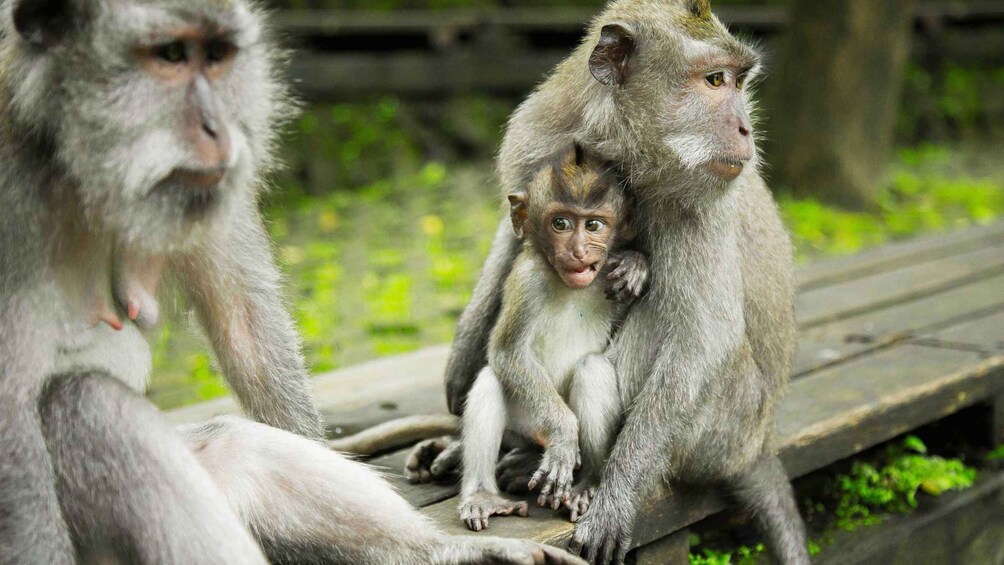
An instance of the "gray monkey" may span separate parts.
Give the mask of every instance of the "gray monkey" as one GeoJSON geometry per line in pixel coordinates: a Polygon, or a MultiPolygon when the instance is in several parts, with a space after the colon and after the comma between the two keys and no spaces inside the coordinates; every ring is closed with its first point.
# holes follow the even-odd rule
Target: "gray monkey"
{"type": "Polygon", "coordinates": [[[321,420],[312,400],[298,337],[278,293],[279,280],[256,204],[261,174],[270,166],[277,127],[290,111],[263,16],[255,3],[239,0],[0,0],[0,207],[5,213],[0,235],[0,564],[77,562],[200,563],[324,562],[329,563],[581,563],[560,550],[525,541],[448,536],[436,529],[371,470],[324,447],[321,420]],[[150,350],[143,334],[160,318],[156,289],[166,277],[177,281],[204,327],[225,376],[251,421],[229,416],[176,431],[143,395],[150,369],[150,350]]]}
{"type": "MultiPolygon", "coordinates": [[[[708,0],[618,0],[595,18],[582,45],[519,107],[510,120],[498,161],[504,191],[511,191],[525,183],[555,147],[577,138],[591,151],[619,165],[637,199],[638,248],[649,257],[652,281],[658,281],[633,305],[606,353],[615,367],[621,403],[629,409],[587,514],[579,520],[571,548],[595,563],[623,562],[641,500],[660,476],[672,481],[725,484],[740,504],[751,510],[779,561],[786,563],[808,563],[804,529],[785,472],[775,453],[775,410],[787,385],[795,344],[793,264],[790,241],[758,167],[749,84],[760,69],[760,56],[751,46],[734,38],[711,12],[708,0]]],[[[467,393],[485,360],[486,345],[501,303],[502,287],[519,247],[503,222],[468,308],[462,314],[446,371],[447,400],[452,413],[461,414],[467,393]]],[[[439,439],[418,444],[405,469],[413,477],[434,477],[451,470],[461,449],[455,441],[439,439]]],[[[524,481],[526,475],[512,469],[533,469],[540,455],[521,453],[510,458],[500,472],[524,481]]]]}

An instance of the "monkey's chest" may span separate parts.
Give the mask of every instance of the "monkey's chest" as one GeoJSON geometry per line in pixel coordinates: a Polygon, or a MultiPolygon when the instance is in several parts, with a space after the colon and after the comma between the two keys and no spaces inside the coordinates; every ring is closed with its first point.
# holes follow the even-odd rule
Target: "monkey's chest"
{"type": "Polygon", "coordinates": [[[115,330],[104,323],[93,325],[88,321],[77,323],[66,323],[56,344],[54,375],[93,371],[106,374],[110,377],[118,379],[138,393],[145,392],[151,370],[152,358],[149,345],[142,333],[133,323],[127,323],[119,330],[115,330]]]}
{"type": "Polygon", "coordinates": [[[584,289],[570,292],[547,304],[540,313],[534,341],[534,351],[538,360],[545,369],[558,390],[564,394],[576,364],[587,354],[603,352],[608,343],[611,331],[615,305],[605,298],[601,287],[584,289]]]}

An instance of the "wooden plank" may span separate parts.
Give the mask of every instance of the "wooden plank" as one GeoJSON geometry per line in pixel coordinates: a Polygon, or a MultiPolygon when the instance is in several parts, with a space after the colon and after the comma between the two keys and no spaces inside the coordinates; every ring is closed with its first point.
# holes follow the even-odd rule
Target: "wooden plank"
{"type": "Polygon", "coordinates": [[[987,400],[1004,391],[1004,354],[983,359],[978,353],[903,344],[868,355],[795,381],[778,412],[778,428],[782,443],[781,456],[790,475],[797,476],[826,465],[978,402],[987,400]]]}
{"type": "MultiPolygon", "coordinates": [[[[448,346],[436,346],[411,353],[377,360],[321,375],[312,380],[314,394],[329,425],[333,436],[341,436],[395,417],[418,413],[446,413],[442,376],[448,353],[448,346]]],[[[217,414],[238,413],[238,408],[231,396],[167,412],[168,420],[177,424],[203,421],[217,414]]]]}
{"type": "Polygon", "coordinates": [[[1004,239],[1004,221],[987,226],[965,229],[947,233],[933,234],[914,238],[901,242],[887,244],[849,256],[816,262],[799,268],[796,276],[799,289],[805,291],[869,275],[968,251],[988,245],[1000,244],[1004,239]]]}
{"type": "MultiPolygon", "coordinates": [[[[973,319],[938,331],[927,332],[912,341],[921,345],[956,348],[981,352],[988,354],[1004,352],[1004,311],[1000,311],[993,314],[973,319]]],[[[1000,287],[1001,299],[1004,300],[1004,287],[1000,287]]]]}
{"type": "Polygon", "coordinates": [[[448,499],[458,494],[458,485],[454,482],[446,483],[412,484],[403,476],[402,472],[409,450],[403,450],[398,452],[372,460],[368,463],[383,473],[385,479],[411,504],[416,507],[425,507],[448,499]]]}
{"type": "Polygon", "coordinates": [[[798,378],[812,371],[841,362],[851,357],[889,345],[918,333],[928,332],[999,310],[1004,304],[1004,275],[997,275],[929,295],[913,301],[875,309],[852,317],[804,329],[799,332],[799,344],[794,363],[793,378],[798,378]]]}
{"type": "Polygon", "coordinates": [[[796,315],[800,328],[806,328],[864,313],[873,309],[906,302],[969,282],[1004,273],[1004,246],[995,245],[947,257],[853,280],[800,293],[796,298],[796,315]]]}

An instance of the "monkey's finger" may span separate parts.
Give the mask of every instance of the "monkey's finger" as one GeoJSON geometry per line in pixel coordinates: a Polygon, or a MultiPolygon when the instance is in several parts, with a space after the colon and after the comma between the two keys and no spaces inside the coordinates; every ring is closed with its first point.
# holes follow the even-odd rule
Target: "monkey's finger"
{"type": "Polygon", "coordinates": [[[622,278],[627,273],[628,269],[627,265],[622,264],[607,274],[607,280],[613,280],[622,278]]]}
{"type": "Polygon", "coordinates": [[[531,491],[535,489],[540,480],[543,476],[545,469],[542,467],[536,471],[533,475],[528,483],[528,487],[531,491]]]}

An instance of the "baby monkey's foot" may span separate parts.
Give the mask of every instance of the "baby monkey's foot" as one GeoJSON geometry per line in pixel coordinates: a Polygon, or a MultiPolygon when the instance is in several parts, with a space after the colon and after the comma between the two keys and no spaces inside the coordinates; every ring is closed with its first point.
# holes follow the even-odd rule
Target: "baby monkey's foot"
{"type": "Polygon", "coordinates": [[[405,464],[404,473],[410,483],[425,483],[445,478],[458,469],[462,453],[462,444],[458,438],[451,436],[442,437],[425,440],[413,447],[405,464]]]}
{"type": "Polygon", "coordinates": [[[564,506],[570,510],[570,521],[575,522],[587,512],[591,501],[595,494],[596,490],[596,486],[591,483],[578,485],[574,488],[569,499],[564,506]]]}
{"type": "Polygon", "coordinates": [[[569,448],[555,445],[546,449],[542,458],[540,466],[531,479],[528,485],[531,491],[542,483],[538,500],[540,506],[548,506],[555,510],[569,499],[574,470],[580,465],[579,455],[577,448],[569,448]]]}
{"type": "Polygon", "coordinates": [[[487,528],[489,517],[493,515],[508,515],[515,514],[522,517],[528,516],[528,504],[523,501],[514,501],[497,494],[482,490],[465,498],[459,507],[459,516],[471,531],[479,531],[487,528]]]}

